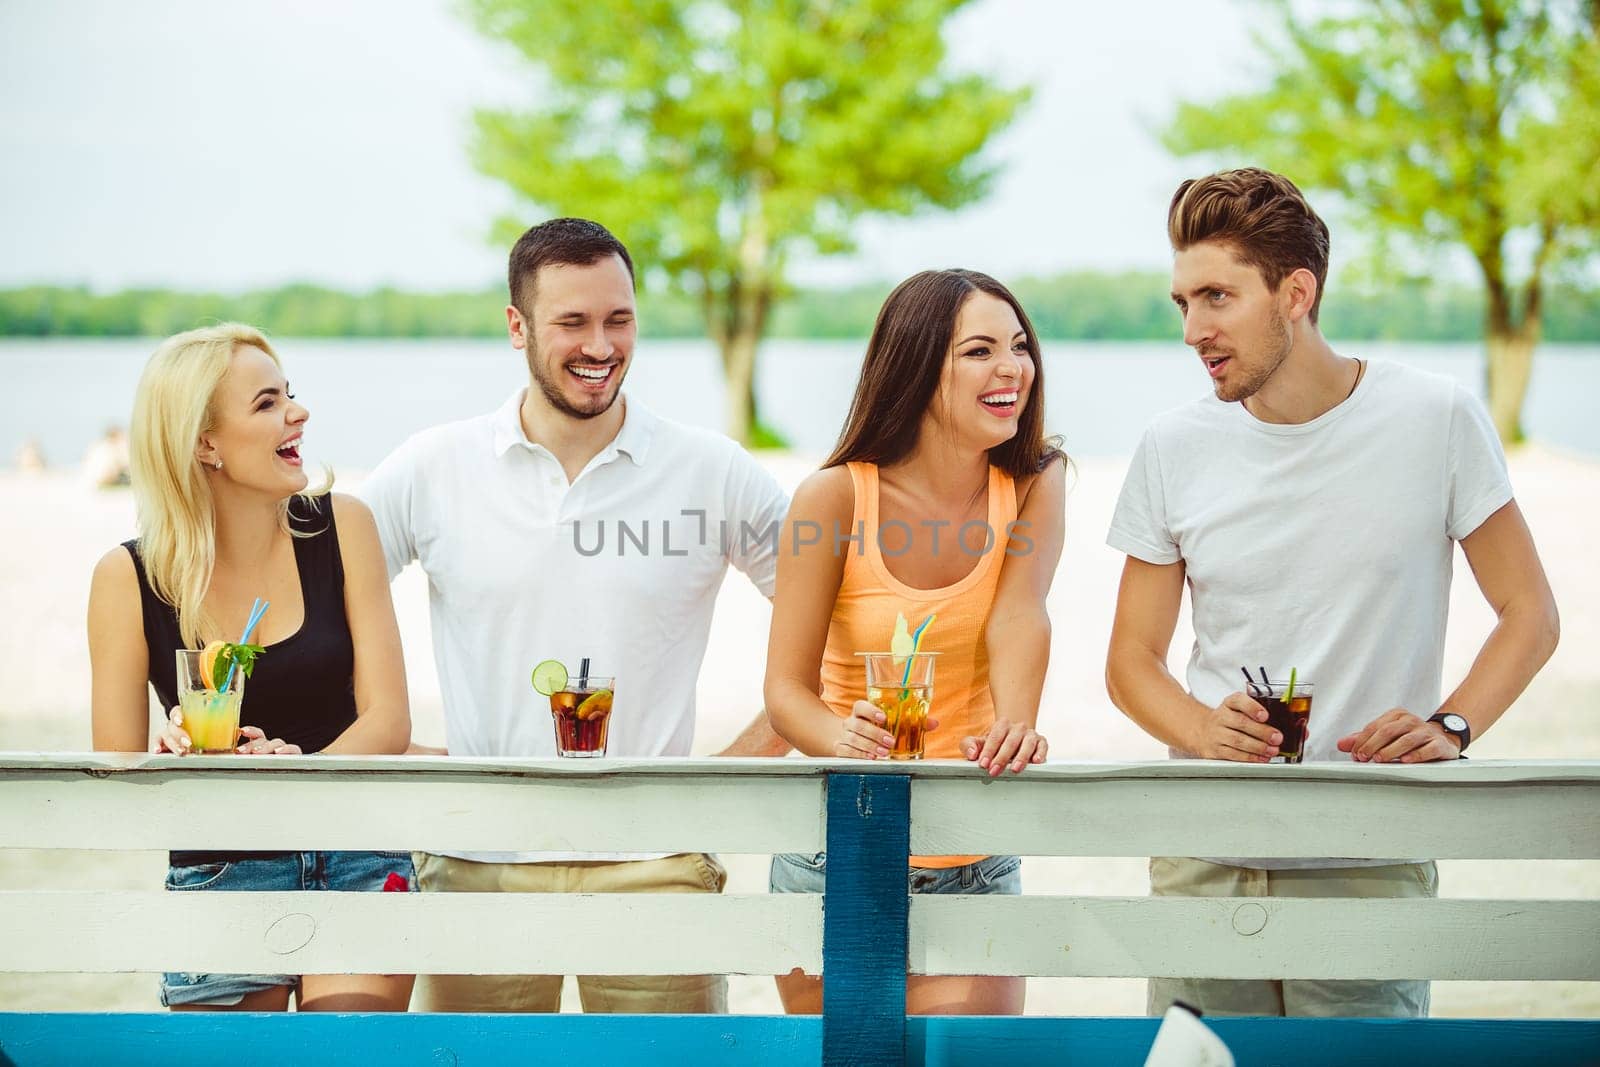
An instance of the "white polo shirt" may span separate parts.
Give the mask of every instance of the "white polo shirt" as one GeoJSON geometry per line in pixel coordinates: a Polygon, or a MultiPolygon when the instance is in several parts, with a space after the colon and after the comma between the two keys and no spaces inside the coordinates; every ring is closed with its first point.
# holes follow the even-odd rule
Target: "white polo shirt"
{"type": "MultiPolygon", "coordinates": [[[[453,756],[555,756],[549,701],[531,689],[530,669],[541,660],[559,659],[574,673],[587,656],[592,674],[615,677],[615,701],[608,736],[608,756],[687,756],[693,739],[697,677],[706,649],[714,602],[730,561],[769,597],[775,588],[777,533],[789,501],[773,477],[740,446],[722,435],[673,423],[624,398],[625,418],[617,437],[594,457],[570,485],[555,455],[526,438],[519,416],[523,390],[493,413],[433,428],[411,437],[379,466],[360,492],[376,519],[391,581],[411,560],[419,561],[429,580],[432,640],[442,694],[448,750],[453,756]]],[[[483,863],[629,858],[593,853],[449,853],[483,863]]]]}

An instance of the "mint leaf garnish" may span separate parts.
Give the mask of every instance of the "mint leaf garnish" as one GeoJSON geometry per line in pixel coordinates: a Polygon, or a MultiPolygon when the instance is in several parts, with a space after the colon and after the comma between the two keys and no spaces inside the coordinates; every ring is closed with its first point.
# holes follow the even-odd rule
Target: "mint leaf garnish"
{"type": "Polygon", "coordinates": [[[213,683],[215,688],[219,690],[223,688],[227,680],[231,663],[236,663],[239,670],[246,679],[251,676],[257,655],[264,653],[264,647],[252,644],[240,644],[224,643],[215,658],[213,668],[213,683]]]}

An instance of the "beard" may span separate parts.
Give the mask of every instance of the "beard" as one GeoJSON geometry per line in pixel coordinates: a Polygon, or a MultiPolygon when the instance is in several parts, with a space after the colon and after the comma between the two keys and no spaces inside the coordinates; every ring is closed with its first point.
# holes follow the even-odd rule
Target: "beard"
{"type": "MultiPolygon", "coordinates": [[[[1269,326],[1269,335],[1261,354],[1261,358],[1252,368],[1242,368],[1242,376],[1230,383],[1218,379],[1215,384],[1216,397],[1225,402],[1239,402],[1245,400],[1259,392],[1287,358],[1293,343],[1292,333],[1286,317],[1274,310],[1269,326]]],[[[1229,354],[1234,355],[1236,366],[1238,362],[1236,354],[1229,354]]]]}
{"type": "Polygon", "coordinates": [[[616,379],[605,394],[585,397],[576,403],[563,391],[561,378],[566,374],[565,365],[554,370],[548,369],[547,363],[530,340],[527,349],[527,360],[534,383],[549,404],[556,410],[569,417],[585,420],[597,417],[607,412],[620,396],[620,388],[626,369],[626,363],[619,365],[613,373],[616,379]]]}

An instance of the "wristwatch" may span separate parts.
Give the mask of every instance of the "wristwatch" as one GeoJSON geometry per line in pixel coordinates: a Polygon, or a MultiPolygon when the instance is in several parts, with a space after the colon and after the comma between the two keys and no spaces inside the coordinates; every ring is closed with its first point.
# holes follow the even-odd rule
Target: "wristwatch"
{"type": "Polygon", "coordinates": [[[1439,724],[1446,731],[1458,740],[1460,751],[1464,751],[1470,741],[1471,735],[1470,725],[1464,717],[1454,712],[1440,712],[1431,716],[1427,721],[1439,724]]]}

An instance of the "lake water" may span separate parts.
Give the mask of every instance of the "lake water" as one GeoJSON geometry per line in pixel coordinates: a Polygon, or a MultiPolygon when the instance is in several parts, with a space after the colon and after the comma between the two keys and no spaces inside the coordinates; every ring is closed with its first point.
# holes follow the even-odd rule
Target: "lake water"
{"type": "MultiPolygon", "coordinates": [[[[410,434],[426,426],[491,410],[527,381],[522,356],[498,340],[288,340],[276,342],[297,396],[313,412],[306,439],[308,455],[338,468],[369,469],[410,434]]],[[[74,465],[109,424],[126,425],[137,378],[156,341],[141,339],[0,339],[0,363],[8,380],[0,401],[0,466],[8,466],[25,440],[37,441],[51,466],[74,465]]],[[[1086,457],[1131,454],[1148,419],[1209,390],[1209,384],[1191,351],[1176,343],[1051,342],[1043,349],[1050,430],[1063,435],[1069,452],[1086,457]]],[[[764,417],[803,452],[820,455],[830,448],[842,424],[859,368],[862,342],[772,340],[764,347],[758,385],[764,417]]],[[[1523,422],[1532,439],[1600,457],[1600,422],[1593,409],[1600,392],[1600,345],[1546,345],[1539,351],[1523,422]]],[[[660,413],[683,422],[722,429],[723,395],[718,357],[706,341],[646,341],[639,346],[627,382],[627,391],[660,413]]],[[[1346,354],[1399,361],[1456,378],[1482,396],[1481,346],[1449,344],[1336,344],[1346,354]]]]}

